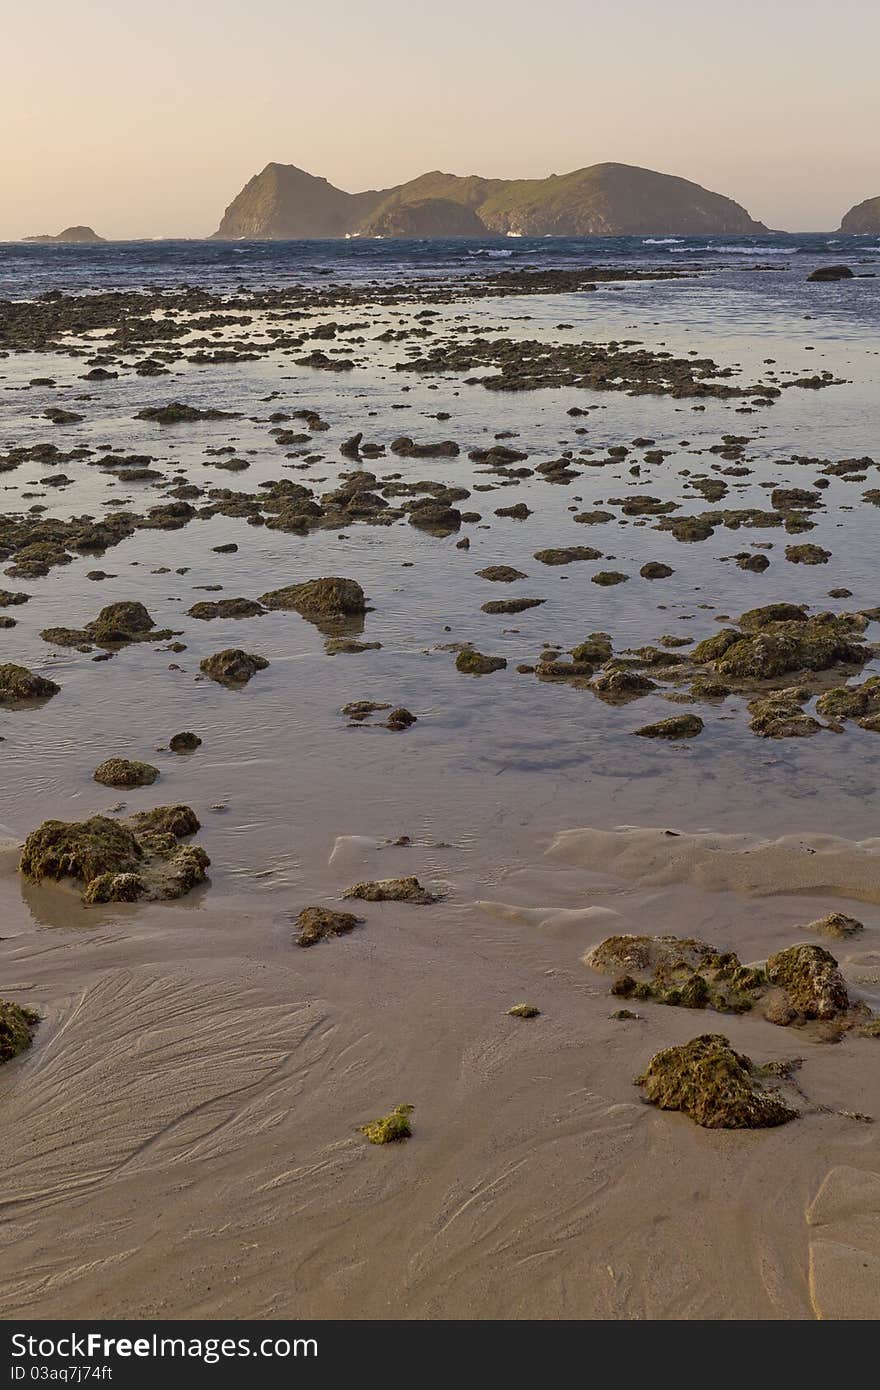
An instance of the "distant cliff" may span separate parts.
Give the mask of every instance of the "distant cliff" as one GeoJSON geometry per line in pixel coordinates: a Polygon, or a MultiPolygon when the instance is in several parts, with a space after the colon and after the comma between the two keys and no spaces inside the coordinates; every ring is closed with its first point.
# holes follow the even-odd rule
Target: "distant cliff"
{"type": "Polygon", "coordinates": [[[33,242],[78,243],[101,242],[105,240],[90,227],[86,226],[72,226],[65,229],[56,235],[46,234],[25,237],[24,241],[33,242]]]}
{"type": "Polygon", "coordinates": [[[252,178],[227,208],[215,237],[221,239],[331,238],[356,235],[373,236],[457,237],[499,234],[577,236],[759,234],[768,230],[735,202],[684,179],[627,165],[607,163],[544,179],[497,180],[432,172],[392,189],[350,194],[293,166],[272,163],[252,178]]]}
{"type": "Polygon", "coordinates": [[[842,219],[840,230],[845,233],[864,234],[880,234],[880,195],[866,200],[850,209],[842,219]]]}

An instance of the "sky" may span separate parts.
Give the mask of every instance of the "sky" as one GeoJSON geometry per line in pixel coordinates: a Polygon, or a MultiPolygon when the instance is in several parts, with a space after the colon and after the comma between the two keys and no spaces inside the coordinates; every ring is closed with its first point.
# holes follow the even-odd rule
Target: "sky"
{"type": "Polygon", "coordinates": [[[350,191],[391,186],[431,169],[500,177],[543,177],[607,160],[678,174],[735,199],[772,228],[830,231],[852,204],[880,194],[880,2],[873,0],[641,0],[338,0],[322,4],[285,0],[76,0],[40,0],[40,4],[7,6],[2,27],[4,74],[0,95],[0,240],[84,223],[110,238],[209,235],[244,182],[271,161],[295,164],[350,191]]]}

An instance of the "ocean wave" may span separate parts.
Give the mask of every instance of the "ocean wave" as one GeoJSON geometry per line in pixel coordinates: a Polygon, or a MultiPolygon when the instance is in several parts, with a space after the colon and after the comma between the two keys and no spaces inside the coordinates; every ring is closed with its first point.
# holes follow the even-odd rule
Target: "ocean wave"
{"type": "Polygon", "coordinates": [[[515,253],[511,250],[481,248],[476,250],[469,250],[467,255],[474,256],[486,256],[490,258],[505,258],[512,257],[515,253]]]}
{"type": "Polygon", "coordinates": [[[681,242],[681,238],[673,237],[667,237],[665,238],[644,238],[642,242],[643,245],[663,245],[677,243],[681,242]]]}

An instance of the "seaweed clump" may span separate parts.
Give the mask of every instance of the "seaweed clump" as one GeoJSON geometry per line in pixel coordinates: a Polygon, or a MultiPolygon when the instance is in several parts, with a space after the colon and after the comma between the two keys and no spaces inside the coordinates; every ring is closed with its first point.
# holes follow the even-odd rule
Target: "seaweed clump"
{"type": "Polygon", "coordinates": [[[388,1114],[374,1121],[359,1127],[359,1132],[365,1135],[369,1142],[375,1144],[383,1144],[408,1139],[412,1133],[409,1118],[415,1107],[411,1104],[404,1103],[398,1105],[388,1114]]]}
{"type": "Polygon", "coordinates": [[[670,1047],[655,1054],[644,1073],[634,1083],[643,1088],[646,1100],[661,1109],[681,1111],[701,1126],[708,1128],[749,1129],[779,1126],[796,1117],[798,1111],[788,1104],[778,1086],[772,1084],[772,1078],[779,1079],[779,1070],[757,1067],[750,1058],[735,1051],[725,1036],[708,1034],[696,1037],[684,1045],[670,1047]]]}
{"type": "Polygon", "coordinates": [[[34,1029],[39,1021],[39,1015],[33,1010],[10,1001],[0,1000],[0,1064],[7,1062],[30,1046],[34,1029]]]}

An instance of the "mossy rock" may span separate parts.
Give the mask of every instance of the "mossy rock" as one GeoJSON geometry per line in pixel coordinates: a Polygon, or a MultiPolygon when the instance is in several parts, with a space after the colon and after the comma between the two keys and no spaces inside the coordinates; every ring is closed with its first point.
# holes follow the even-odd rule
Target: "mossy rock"
{"type": "Polygon", "coordinates": [[[247,653],[241,649],[225,649],[200,661],[200,670],[214,681],[230,688],[242,687],[247,684],[255,673],[266,668],[271,664],[267,659],[258,655],[247,653]]]}
{"type": "Polygon", "coordinates": [[[797,670],[825,670],[839,663],[864,664],[870,654],[869,648],[853,641],[851,628],[837,620],[818,617],[801,622],[789,621],[768,624],[752,636],[742,636],[730,645],[714,664],[720,674],[743,680],[772,678],[797,670]]]}
{"type": "Polygon", "coordinates": [[[661,562],[652,561],[647,563],[640,568],[639,573],[641,577],[650,580],[656,580],[671,577],[674,573],[673,568],[668,565],[661,562]]]}
{"type": "Polygon", "coordinates": [[[34,883],[70,878],[81,883],[84,903],[132,902],[142,897],[153,900],[178,898],[205,881],[210,859],[199,845],[180,845],[179,838],[194,833],[200,825],[191,807],[173,806],[144,811],[123,822],[98,815],[82,822],[47,821],[28,836],[22,849],[19,868],[24,876],[34,883]]]}
{"type": "Polygon", "coordinates": [[[766,975],[760,968],[744,966],[734,952],[725,952],[701,940],[671,936],[617,935],[605,939],[583,957],[583,964],[599,972],[617,975],[610,990],[616,996],[650,1000],[666,1005],[691,1008],[710,1008],[723,1013],[746,1013],[767,991],[766,975]]]}
{"type": "Polygon", "coordinates": [[[169,748],[174,752],[180,754],[189,753],[194,751],[200,746],[202,742],[201,738],[191,731],[183,731],[169,738],[169,748]]]}
{"type": "Polygon", "coordinates": [[[655,1054],[643,1075],[635,1079],[648,1102],[661,1109],[681,1111],[701,1126],[708,1128],[749,1129],[779,1126],[796,1117],[799,1112],[787,1103],[778,1085],[773,1085],[771,1077],[746,1056],[735,1051],[726,1036],[706,1034],[696,1037],[684,1045],[670,1047],[655,1054]]]}
{"type": "Polygon", "coordinates": [[[112,757],[101,763],[94,771],[93,780],[109,787],[124,789],[152,785],[159,777],[159,769],[147,763],[119,757],[112,757]]]}
{"type": "Polygon", "coordinates": [[[460,651],[457,656],[455,664],[458,671],[462,673],[479,676],[489,674],[507,667],[506,658],[486,655],[477,651],[468,649],[460,651]]]}
{"type": "Polygon", "coordinates": [[[354,885],[343,894],[346,899],[354,898],[375,902],[391,901],[396,902],[406,902],[424,905],[433,904],[440,900],[439,896],[424,888],[415,876],[393,879],[361,882],[354,885]]]}
{"type": "Polygon", "coordinates": [[[26,1049],[31,1045],[33,1032],[39,1021],[39,1015],[33,1010],[10,1001],[0,1000],[0,1064],[7,1062],[26,1049]]]}
{"type": "Polygon", "coordinates": [[[302,909],[294,923],[298,930],[298,934],[294,939],[296,944],[301,947],[309,947],[328,937],[340,936],[350,932],[363,923],[363,919],[351,913],[337,911],[318,906],[312,906],[302,909]]]}
{"type": "Polygon", "coordinates": [[[308,620],[318,623],[362,615],[366,610],[365,596],[360,584],[351,579],[338,577],[326,577],[290,585],[265,593],[260,598],[260,602],[268,609],[295,611],[308,620]]]}
{"type": "Polygon", "coordinates": [[[527,577],[525,573],[513,567],[506,565],[493,565],[476,572],[477,576],[492,582],[510,583],[527,577]]]}
{"type": "Polygon", "coordinates": [[[873,676],[865,680],[861,685],[837,687],[823,693],[817,701],[816,710],[824,717],[833,719],[852,718],[862,718],[880,713],[880,676],[873,676]]]}
{"type": "Polygon", "coordinates": [[[535,553],[534,558],[545,565],[553,567],[566,565],[570,563],[588,561],[601,558],[601,552],[591,547],[576,546],[572,547],[548,548],[535,553]]]}
{"type": "Polygon", "coordinates": [[[256,601],[244,598],[233,598],[214,601],[200,601],[187,610],[188,616],[205,621],[209,621],[219,618],[241,618],[257,616],[262,614],[266,611],[262,605],[256,601]]]}
{"type": "Polygon", "coordinates": [[[602,670],[594,679],[590,688],[602,698],[612,702],[629,700],[640,697],[657,688],[655,682],[638,671],[617,667],[602,670]]]}
{"type": "Polygon", "coordinates": [[[613,651],[611,640],[608,634],[601,632],[594,632],[572,649],[571,654],[575,661],[594,664],[599,664],[610,659],[613,651]]]}
{"type": "Polygon", "coordinates": [[[32,672],[26,667],[12,663],[1,663],[0,668],[0,704],[14,704],[46,699],[58,693],[61,687],[53,681],[32,672]]]}
{"type": "Polygon", "coordinates": [[[617,571],[601,571],[591,576],[591,582],[599,586],[608,587],[627,582],[628,577],[625,573],[617,571]]]}
{"type": "Polygon", "coordinates": [[[385,1144],[410,1138],[412,1133],[409,1118],[415,1107],[411,1104],[404,1103],[397,1106],[388,1114],[374,1121],[359,1127],[359,1131],[373,1144],[385,1144]]]}
{"type": "Polygon", "coordinates": [[[750,727],[758,736],[778,738],[810,736],[821,731],[823,726],[811,716],[805,713],[801,706],[810,698],[810,691],[803,687],[793,687],[773,692],[749,702],[750,727]]]}
{"type": "Polygon", "coordinates": [[[848,1012],[850,1005],[847,989],[836,960],[826,948],[812,943],[796,945],[770,956],[767,961],[766,971],[769,982],[783,989],[792,1008],[801,1019],[822,1020],[836,1019],[848,1012]]]}
{"type": "Polygon", "coordinates": [[[673,716],[642,727],[634,732],[637,736],[655,739],[677,740],[688,739],[698,736],[703,730],[704,726],[703,722],[698,716],[691,714],[673,716]]]}
{"type": "Polygon", "coordinates": [[[805,926],[804,930],[809,931],[835,939],[847,939],[860,934],[865,930],[863,922],[838,912],[833,912],[821,918],[813,921],[805,926]]]}

